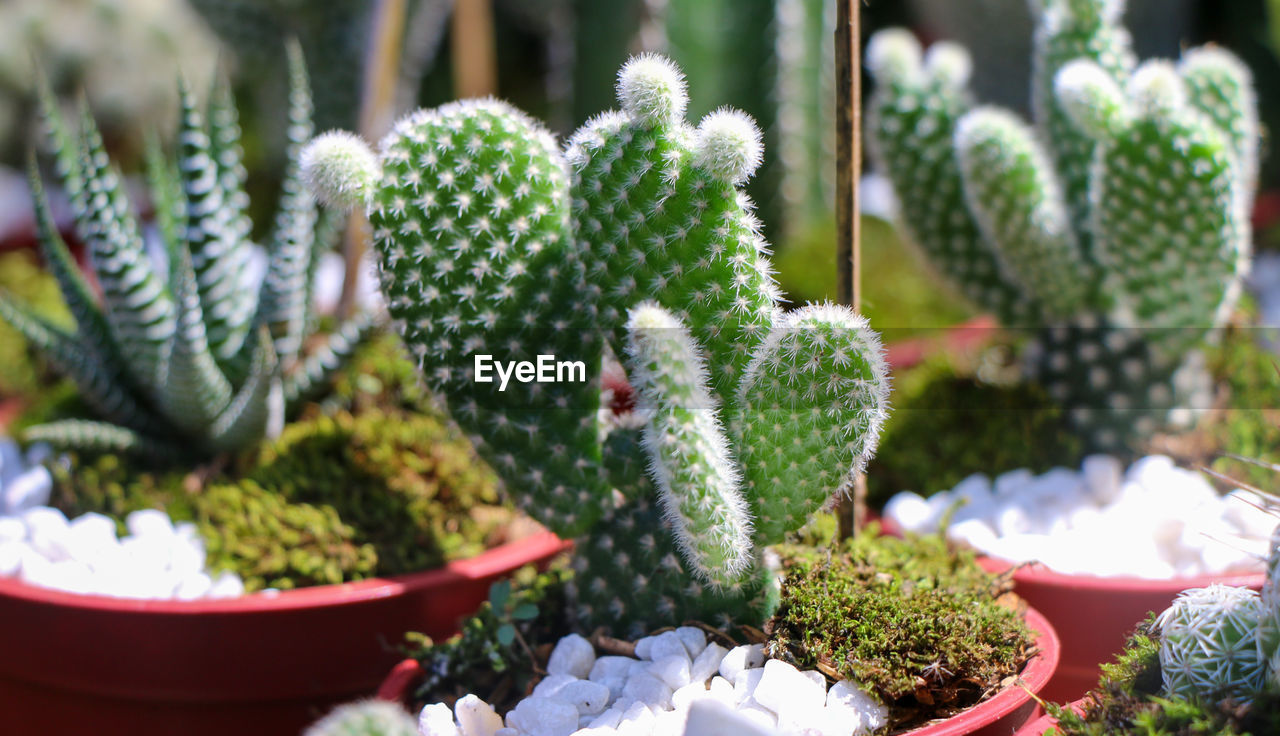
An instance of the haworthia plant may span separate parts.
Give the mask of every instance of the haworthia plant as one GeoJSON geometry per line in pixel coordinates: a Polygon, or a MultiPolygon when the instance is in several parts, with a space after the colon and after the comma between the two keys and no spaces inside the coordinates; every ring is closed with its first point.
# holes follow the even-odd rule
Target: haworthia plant
{"type": "Polygon", "coordinates": [[[631,60],[619,74],[620,111],[601,114],[576,133],[562,153],[542,126],[504,103],[488,100],[459,102],[409,116],[383,141],[377,156],[355,137],[333,133],[314,140],[306,157],[313,186],[328,202],[367,209],[374,228],[386,300],[431,387],[449,401],[452,416],[473,436],[519,505],[559,534],[578,538],[575,587],[581,626],[605,625],[628,635],[684,618],[762,621],[772,590],[759,550],[798,528],[844,487],[872,454],[887,407],[888,379],[877,336],[862,319],[840,306],[812,306],[782,315],[758,224],[741,189],[763,158],[758,129],[744,114],[721,110],[692,127],[683,119],[688,99],[680,71],[662,57],[644,56],[631,60]],[[543,355],[584,367],[577,381],[479,383],[495,373],[485,360],[536,362],[543,355]],[[600,403],[602,370],[615,357],[623,362],[639,404],[635,413],[619,417],[600,403]]]}
{"type": "Polygon", "coordinates": [[[1030,329],[1036,337],[1027,359],[1028,373],[1062,403],[1093,446],[1109,450],[1188,415],[1187,407],[1204,401],[1208,381],[1197,345],[1223,325],[1236,301],[1251,252],[1248,213],[1258,167],[1258,116],[1249,72],[1234,56],[1220,49],[1192,49],[1178,66],[1156,60],[1137,67],[1126,31],[1118,25],[1124,2],[1119,0],[1036,0],[1034,129],[1009,112],[975,105],[967,89],[970,63],[965,50],[952,44],[935,44],[925,56],[914,38],[901,29],[881,32],[870,42],[866,61],[877,82],[870,129],[874,153],[900,198],[904,229],[923,254],[975,304],[994,313],[1008,326],[1030,329]]]}
{"type": "Polygon", "coordinates": [[[205,118],[189,88],[181,88],[180,154],[175,166],[153,147],[149,168],[158,227],[169,265],[165,273],[148,257],[142,226],[127,200],[122,180],[109,161],[92,118],[84,114],[77,132],[61,118],[49,92],[44,95],[44,116],[56,169],[68,194],[102,297],[100,303],[79,271],[53,221],[33,159],[30,176],[41,248],[76,323],[72,331],[52,324],[0,293],[0,317],[14,325],[63,373],[72,378],[100,421],[65,420],[29,428],[25,437],[61,447],[148,454],[195,455],[238,449],[258,440],[283,419],[287,402],[309,397],[354,348],[373,321],[366,314],[341,327],[308,358],[301,354],[310,312],[310,277],[316,256],[317,206],[300,181],[299,154],[312,133],[310,93],[300,52],[291,47],[290,163],[285,173],[282,202],[267,249],[269,263],[263,284],[255,291],[244,280],[252,246],[235,109],[225,88],[216,89],[205,118]]]}

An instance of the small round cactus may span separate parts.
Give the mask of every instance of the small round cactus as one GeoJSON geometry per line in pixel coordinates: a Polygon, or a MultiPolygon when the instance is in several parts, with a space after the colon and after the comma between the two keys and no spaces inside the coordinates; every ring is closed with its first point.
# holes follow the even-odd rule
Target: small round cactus
{"type": "Polygon", "coordinates": [[[413,716],[396,703],[374,700],[368,700],[339,706],[321,720],[313,724],[304,732],[304,736],[418,736],[418,725],[413,716]]]}
{"type": "Polygon", "coordinates": [[[1269,662],[1259,643],[1259,620],[1262,613],[1262,604],[1257,593],[1248,589],[1215,584],[1208,587],[1184,591],[1157,620],[1156,627],[1160,636],[1160,662],[1164,688],[1167,694],[1185,699],[1214,700],[1229,697],[1249,701],[1266,683],[1269,662]]]}

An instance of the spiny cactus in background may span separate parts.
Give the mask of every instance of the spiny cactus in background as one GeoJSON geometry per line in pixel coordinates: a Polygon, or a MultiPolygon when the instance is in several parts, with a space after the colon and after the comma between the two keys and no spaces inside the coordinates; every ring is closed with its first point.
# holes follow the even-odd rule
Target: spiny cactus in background
{"type": "Polygon", "coordinates": [[[881,32],[870,42],[866,61],[877,81],[871,129],[874,152],[901,200],[904,228],[930,262],[955,282],[962,294],[1012,327],[1032,329],[1036,340],[1027,356],[1028,375],[1042,384],[1098,449],[1113,449],[1170,421],[1189,419],[1183,407],[1205,403],[1208,378],[1196,346],[1225,323],[1238,295],[1251,250],[1248,211],[1257,171],[1258,123],[1250,73],[1232,54],[1218,49],[1190,50],[1178,66],[1156,60],[1136,68],[1127,33],[1117,25],[1124,3],[1118,0],[1046,0],[1039,2],[1035,48],[1035,130],[1008,112],[974,105],[967,90],[970,63],[966,50],[940,42],[924,57],[915,39],[901,29],[881,32]]]}
{"type": "Polygon", "coordinates": [[[681,72],[662,57],[641,56],[625,65],[617,82],[622,111],[602,114],[575,133],[563,154],[543,128],[509,105],[491,100],[459,102],[409,116],[383,141],[377,161],[354,137],[336,133],[316,139],[307,153],[311,181],[328,200],[369,209],[388,304],[432,388],[449,401],[452,415],[475,439],[521,508],[563,536],[578,536],[575,589],[581,626],[606,625],[628,635],[684,618],[763,620],[770,591],[759,548],[779,541],[843,488],[872,454],[887,407],[888,381],[877,335],[844,307],[815,306],[780,315],[764,242],[741,187],[763,157],[758,130],[744,114],[723,110],[707,116],[695,130],[684,121],[687,98],[681,72]],[[485,384],[481,356],[535,363],[540,355],[581,362],[579,380],[485,384]],[[607,356],[621,356],[639,397],[639,411],[621,423],[600,410],[600,376],[607,356]]]}
{"type": "Polygon", "coordinates": [[[416,719],[397,703],[375,700],[366,700],[339,706],[322,719],[308,727],[302,736],[417,736],[419,732],[416,719]]]}
{"type": "Polygon", "coordinates": [[[336,331],[311,359],[301,359],[308,319],[318,211],[300,179],[298,152],[312,133],[310,96],[300,51],[291,52],[290,162],[281,202],[267,251],[268,269],[256,292],[245,280],[250,246],[236,114],[225,91],[214,93],[206,123],[189,88],[181,88],[180,157],[176,168],[154,155],[151,175],[158,225],[168,263],[166,274],[148,256],[143,229],[128,203],[121,177],[110,165],[93,119],[85,113],[78,136],[60,116],[50,94],[45,94],[45,117],[57,170],[68,195],[102,295],[101,306],[73,261],[52,220],[40,178],[32,162],[31,179],[42,251],[76,323],[73,332],[58,327],[1,293],[0,314],[76,383],[84,399],[103,421],[68,420],[29,428],[25,438],[70,448],[182,455],[236,450],[260,439],[283,419],[286,397],[295,401],[314,391],[351,351],[372,320],[363,315],[336,331]]]}

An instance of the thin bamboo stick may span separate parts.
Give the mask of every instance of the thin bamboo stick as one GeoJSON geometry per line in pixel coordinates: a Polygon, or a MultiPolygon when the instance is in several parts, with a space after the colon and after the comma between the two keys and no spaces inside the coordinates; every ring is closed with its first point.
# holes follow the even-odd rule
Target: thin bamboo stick
{"type": "MultiPolygon", "coordinates": [[[[835,55],[837,87],[837,180],[837,254],[838,300],[859,312],[861,302],[861,261],[859,183],[862,167],[861,126],[860,9],[857,0],[837,0],[836,49],[835,55]]],[[[841,504],[838,510],[840,538],[848,538],[865,523],[867,512],[866,500],[867,490],[865,477],[860,473],[854,480],[851,499],[841,504]]]]}

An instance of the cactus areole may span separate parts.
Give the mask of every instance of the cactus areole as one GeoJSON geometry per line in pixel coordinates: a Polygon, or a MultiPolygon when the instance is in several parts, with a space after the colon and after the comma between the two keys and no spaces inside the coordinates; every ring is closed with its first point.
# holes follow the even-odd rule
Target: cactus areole
{"type": "Polygon", "coordinates": [[[467,100],[412,114],[397,124],[374,155],[363,142],[343,132],[320,135],[303,154],[309,178],[321,201],[368,211],[389,308],[431,388],[447,400],[453,418],[471,434],[519,506],[560,535],[578,538],[574,587],[581,626],[609,625],[622,635],[685,619],[763,621],[775,592],[759,550],[797,529],[844,488],[872,455],[887,408],[888,379],[878,337],[862,319],[843,307],[814,305],[783,313],[751,202],[740,189],[763,161],[760,133],[752,119],[734,110],[713,111],[694,128],[683,119],[688,100],[682,73],[665,58],[649,55],[633,58],[618,74],[619,110],[594,117],[561,149],[541,125],[499,100],[467,100]],[[607,360],[624,364],[638,409],[620,420],[601,401],[601,375],[607,360]],[[537,380],[530,371],[550,360],[568,365],[568,380],[537,380]],[[501,367],[526,374],[501,381],[501,367]]]}

